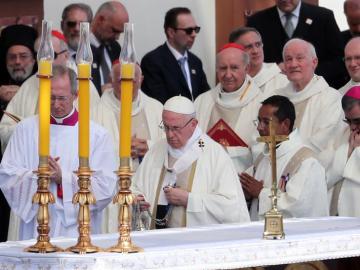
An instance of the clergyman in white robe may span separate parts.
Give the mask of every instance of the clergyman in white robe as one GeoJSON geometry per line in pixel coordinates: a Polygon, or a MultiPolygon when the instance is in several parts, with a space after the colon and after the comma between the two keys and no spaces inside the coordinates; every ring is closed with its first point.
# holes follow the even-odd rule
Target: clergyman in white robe
{"type": "Polygon", "coordinates": [[[322,164],[326,167],[330,161],[328,153],[332,147],[332,139],[337,129],[343,118],[343,113],[341,107],[341,96],[338,91],[330,87],[324,79],[320,76],[314,75],[313,77],[303,90],[299,91],[295,90],[291,82],[285,87],[276,91],[276,94],[288,97],[295,107],[296,113],[296,118],[294,128],[298,128],[299,133],[303,141],[317,153],[322,164]]]}
{"type": "Polygon", "coordinates": [[[343,96],[351,87],[357,86],[360,86],[360,82],[355,82],[354,80],[350,79],[348,83],[347,83],[339,89],[338,88],[338,92],[343,96]]]}
{"type": "Polygon", "coordinates": [[[226,147],[226,150],[230,156],[236,168],[237,172],[241,172],[250,167],[253,161],[253,157],[250,149],[256,142],[256,137],[259,135],[254,124],[253,125],[253,120],[257,119],[257,114],[263,100],[262,92],[249,76],[247,75],[241,87],[236,91],[227,93],[222,90],[221,84],[219,84],[214,88],[200,95],[195,101],[195,105],[200,128],[205,131],[209,130],[216,124],[219,119],[223,119],[232,129],[249,147],[235,146],[230,146],[226,147]]]}
{"type": "MultiPolygon", "coordinates": [[[[277,164],[278,194],[277,207],[282,213],[285,218],[296,217],[308,217],[329,216],[327,197],[327,189],[324,169],[318,160],[311,155],[311,150],[305,146],[301,139],[296,129],[290,133],[288,141],[281,142],[279,146],[276,150],[277,164]],[[300,164],[292,168],[287,167],[290,162],[300,164]],[[303,154],[296,154],[300,151],[304,151],[303,154]],[[284,171],[288,169],[294,171],[284,171]]],[[[250,210],[251,220],[263,219],[265,213],[271,209],[271,199],[270,199],[272,183],[271,164],[270,156],[268,147],[265,144],[263,153],[255,167],[250,168],[246,171],[256,179],[264,181],[264,186],[260,193],[258,198],[253,198],[250,210]]]]}
{"type": "MultiPolygon", "coordinates": [[[[155,99],[149,97],[139,90],[137,96],[132,105],[132,136],[142,139],[146,139],[149,148],[158,140],[163,137],[163,132],[159,127],[161,120],[161,116],[163,105],[155,99]]],[[[107,129],[111,135],[117,154],[119,151],[119,135],[120,113],[120,101],[116,98],[112,89],[111,89],[104,92],[98,105],[92,111],[91,116],[93,120],[107,129]]],[[[102,233],[113,233],[118,231],[118,204],[110,203],[103,212],[103,216],[102,233]]],[[[135,171],[139,165],[139,158],[131,159],[132,170],[135,171]]]]}
{"type": "Polygon", "coordinates": [[[269,96],[273,95],[275,90],[285,87],[288,82],[289,82],[287,78],[284,74],[282,74],[280,69],[276,63],[263,63],[261,68],[260,70],[252,79],[262,92],[264,97],[264,99],[269,96]]]}
{"type": "MultiPolygon", "coordinates": [[[[28,239],[36,237],[37,220],[36,220],[38,205],[32,203],[32,197],[37,189],[37,176],[34,172],[38,167],[39,158],[38,153],[38,116],[34,116],[20,122],[16,127],[5,152],[0,167],[0,186],[13,212],[21,218],[19,239],[28,239]]],[[[55,195],[55,204],[49,204],[50,222],[50,235],[74,237],[78,235],[77,227],[78,206],[72,204],[72,197],[78,189],[77,177],[74,173],[78,168],[78,123],[72,126],[50,124],[50,154],[53,158],[58,157],[62,172],[62,199],[57,196],[57,184],[51,181],[49,190],[55,195]]],[[[114,193],[116,178],[113,172],[116,168],[115,155],[111,139],[106,130],[91,121],[90,128],[90,167],[94,172],[91,177],[91,190],[97,201],[95,205],[91,205],[91,233],[100,233],[102,209],[109,203],[114,193]]]]}
{"type": "Polygon", "coordinates": [[[184,148],[180,151],[172,150],[165,139],[161,140],[152,147],[146,155],[133,178],[132,185],[132,191],[136,194],[143,194],[146,201],[150,203],[150,210],[154,218],[157,205],[163,203],[164,197],[163,187],[174,184],[172,181],[177,178],[176,185],[185,188],[190,192],[186,209],[181,206],[174,207],[170,218],[169,227],[188,227],[211,224],[249,222],[249,214],[246,205],[242,188],[239,182],[237,174],[229,157],[221,146],[206,135],[198,126],[184,148]],[[193,174],[192,186],[185,186],[189,175],[190,179],[193,174]]]}
{"type": "MultiPolygon", "coordinates": [[[[38,113],[38,107],[39,85],[39,80],[34,74],[24,82],[21,86],[18,91],[15,95],[11,100],[7,106],[6,111],[7,112],[21,119],[34,115],[38,113]]],[[[11,135],[14,130],[17,123],[15,120],[5,114],[4,114],[0,122],[0,134],[1,146],[2,152],[4,152],[11,135]]],[[[96,89],[92,82],[90,84],[90,108],[95,107],[98,102],[99,102],[100,98],[96,89]]],[[[77,109],[77,98],[74,104],[77,109]]]]}

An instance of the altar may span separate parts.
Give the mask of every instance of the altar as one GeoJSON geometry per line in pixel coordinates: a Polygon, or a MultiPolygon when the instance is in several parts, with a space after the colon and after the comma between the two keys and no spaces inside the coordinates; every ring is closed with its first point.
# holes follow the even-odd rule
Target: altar
{"type": "MultiPolygon", "coordinates": [[[[232,269],[246,267],[276,265],[310,261],[325,260],[360,256],[360,218],[332,217],[314,219],[288,219],[284,221],[285,233],[285,240],[262,240],[263,222],[257,222],[245,224],[238,224],[216,225],[204,227],[171,229],[135,232],[131,233],[133,242],[144,249],[143,253],[123,254],[102,252],[98,253],[81,255],[67,252],[42,254],[23,252],[24,247],[34,244],[34,240],[0,243],[0,269],[44,269],[48,270],[73,269],[180,269],[232,269]]],[[[92,242],[101,247],[106,248],[116,244],[118,234],[108,234],[106,235],[92,235],[92,242]]],[[[51,242],[63,248],[76,244],[76,238],[54,238],[51,242]]]]}

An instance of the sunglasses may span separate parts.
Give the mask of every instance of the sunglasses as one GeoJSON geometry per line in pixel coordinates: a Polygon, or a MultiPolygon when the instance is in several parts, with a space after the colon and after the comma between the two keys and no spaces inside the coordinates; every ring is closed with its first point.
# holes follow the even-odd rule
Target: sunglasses
{"type": "Polygon", "coordinates": [[[66,26],[69,28],[73,28],[77,26],[75,25],[82,23],[79,21],[66,21],[66,26]]]}
{"type": "Polygon", "coordinates": [[[187,35],[191,35],[193,32],[194,30],[196,34],[200,32],[200,27],[198,26],[194,27],[182,28],[173,28],[176,30],[183,30],[187,35]]]}

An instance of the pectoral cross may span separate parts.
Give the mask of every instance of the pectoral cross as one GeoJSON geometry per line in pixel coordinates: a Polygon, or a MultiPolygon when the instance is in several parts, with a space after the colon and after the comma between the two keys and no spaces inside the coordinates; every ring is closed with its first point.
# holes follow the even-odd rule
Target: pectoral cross
{"type": "Polygon", "coordinates": [[[265,229],[263,237],[266,239],[283,239],[284,237],[282,218],[282,214],[277,210],[277,180],[276,157],[276,147],[277,143],[288,140],[288,135],[276,135],[274,123],[272,117],[269,124],[270,132],[269,136],[262,136],[256,139],[259,142],[263,142],[267,144],[269,148],[270,152],[271,165],[272,175],[272,184],[271,193],[270,197],[272,201],[272,207],[270,211],[265,214],[265,229]]]}

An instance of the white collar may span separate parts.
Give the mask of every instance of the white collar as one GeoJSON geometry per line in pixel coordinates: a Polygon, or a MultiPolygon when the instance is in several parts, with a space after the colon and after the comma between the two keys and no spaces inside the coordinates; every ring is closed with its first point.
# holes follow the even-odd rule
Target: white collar
{"type": "Polygon", "coordinates": [[[174,56],[177,61],[182,58],[184,57],[188,58],[188,54],[186,50],[183,56],[180,52],[179,52],[173,47],[171,45],[167,40],[166,43],[169,49],[174,56]]]}
{"type": "Polygon", "coordinates": [[[96,48],[100,47],[101,43],[100,42],[92,32],[90,34],[90,44],[96,47],[96,48]]]}
{"type": "Polygon", "coordinates": [[[67,115],[61,118],[57,118],[53,116],[52,116],[54,120],[55,120],[57,124],[62,124],[64,120],[65,119],[72,115],[75,111],[75,108],[74,105],[70,113],[67,115]]]}

